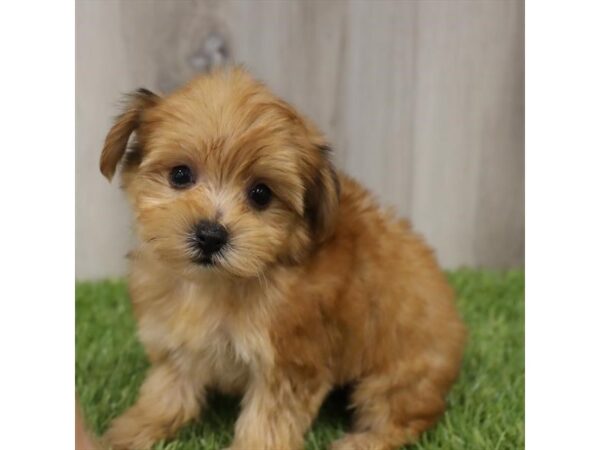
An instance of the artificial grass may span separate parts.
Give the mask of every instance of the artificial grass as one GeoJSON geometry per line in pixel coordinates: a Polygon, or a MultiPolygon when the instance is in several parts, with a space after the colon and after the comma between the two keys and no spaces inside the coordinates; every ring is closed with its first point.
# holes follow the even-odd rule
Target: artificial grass
{"type": "MultiPolygon", "coordinates": [[[[484,271],[462,270],[447,274],[457,293],[458,305],[469,329],[470,338],[460,378],[450,394],[448,410],[436,427],[424,434],[410,450],[524,449],[524,274],[521,270],[502,273],[484,271]]],[[[76,283],[76,388],[89,427],[97,433],[104,432],[110,421],[124,411],[134,401],[148,365],[141,346],[136,339],[134,323],[124,281],[106,281],[96,283],[82,282],[76,283]]],[[[239,411],[239,400],[215,395],[209,402],[201,421],[184,427],[173,440],[159,443],[153,448],[157,450],[216,450],[227,446],[232,438],[233,426],[239,411]]],[[[350,414],[346,408],[347,393],[336,391],[326,400],[317,419],[306,437],[306,448],[310,450],[323,449],[350,427],[350,414]]]]}

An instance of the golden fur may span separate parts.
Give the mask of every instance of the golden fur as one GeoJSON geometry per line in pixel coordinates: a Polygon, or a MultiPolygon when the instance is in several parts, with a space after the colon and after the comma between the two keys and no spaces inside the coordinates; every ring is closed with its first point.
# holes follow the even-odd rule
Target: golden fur
{"type": "Polygon", "coordinates": [[[244,395],[231,450],[287,450],[303,448],[303,438],[327,393],[336,385],[353,384],[354,430],[331,446],[337,450],[387,450],[411,441],[438,419],[445,407],[445,396],[458,373],[466,334],[453,303],[453,294],[429,249],[407,224],[382,210],[364,188],[332,167],[327,142],[314,125],[238,67],[203,75],[164,99],[143,89],[131,95],[126,110],[109,132],[101,159],[101,172],[110,179],[121,161],[123,185],[133,207],[140,244],[131,255],[130,291],[141,341],[152,364],[135,405],[113,422],[105,437],[114,449],[146,449],[157,440],[173,435],[183,424],[200,415],[208,387],[244,395]],[[187,239],[194,224],[206,219],[220,222],[229,231],[230,242],[209,268],[193,262],[187,239]],[[273,202],[264,210],[254,210],[247,200],[248,188],[259,180],[273,190],[273,202]],[[196,173],[195,185],[183,190],[172,189],[167,179],[170,169],[184,163],[196,173]],[[134,131],[137,139],[128,150],[127,142],[134,131]]]}

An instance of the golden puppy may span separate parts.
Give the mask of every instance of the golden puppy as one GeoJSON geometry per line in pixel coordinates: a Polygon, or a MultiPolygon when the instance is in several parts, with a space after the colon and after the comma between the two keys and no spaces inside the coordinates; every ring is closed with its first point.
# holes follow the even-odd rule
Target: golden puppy
{"type": "Polygon", "coordinates": [[[134,210],[140,245],[132,254],[129,287],[141,341],[152,364],[135,405],[115,420],[105,436],[114,449],[146,449],[154,442],[174,434],[183,424],[200,415],[208,388],[244,395],[231,450],[283,450],[303,448],[303,438],[327,393],[336,385],[353,384],[354,431],[333,444],[333,449],[385,450],[407,443],[435,422],[445,409],[445,397],[458,372],[466,333],[453,304],[453,295],[430,250],[408,225],[382,210],[364,188],[332,166],[328,144],[315,126],[242,70],[234,67],[201,76],[165,99],[143,89],[130,96],[128,106],[108,134],[100,161],[101,172],[110,180],[121,160],[123,185],[134,210]],[[126,149],[131,133],[136,132],[135,142],[126,149]]]}

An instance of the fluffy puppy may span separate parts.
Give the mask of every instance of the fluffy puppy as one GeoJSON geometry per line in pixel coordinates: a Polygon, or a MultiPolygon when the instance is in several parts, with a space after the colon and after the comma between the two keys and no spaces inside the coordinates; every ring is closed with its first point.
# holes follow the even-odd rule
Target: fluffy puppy
{"type": "Polygon", "coordinates": [[[108,134],[100,162],[101,172],[111,180],[120,162],[123,185],[133,208],[140,245],[132,252],[129,287],[140,338],[152,365],[135,404],[111,425],[105,437],[114,449],[147,449],[156,441],[173,435],[183,424],[200,415],[208,388],[244,395],[231,450],[287,450],[303,448],[303,438],[327,393],[336,385],[353,385],[354,430],[331,446],[336,450],[386,450],[407,443],[433,424],[444,411],[446,395],[459,370],[465,331],[453,304],[453,294],[429,249],[406,223],[383,211],[361,185],[334,169],[326,140],[313,124],[238,67],[202,75],[164,99],[142,88],[129,96],[127,107],[108,134]],[[127,147],[133,132],[137,138],[127,147]]]}

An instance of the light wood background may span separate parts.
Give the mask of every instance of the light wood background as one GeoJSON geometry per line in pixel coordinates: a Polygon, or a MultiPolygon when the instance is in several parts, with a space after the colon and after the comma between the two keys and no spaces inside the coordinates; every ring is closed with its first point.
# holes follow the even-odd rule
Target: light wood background
{"type": "Polygon", "coordinates": [[[125,254],[132,245],[131,217],[117,182],[110,185],[99,174],[98,161],[103,139],[117,111],[120,95],[141,86],[165,93],[209,66],[226,61],[242,62],[276,92],[312,117],[328,135],[335,149],[337,165],[364,182],[385,204],[395,206],[399,214],[408,218],[435,248],[445,268],[468,266],[502,268],[524,265],[524,9],[522,0],[355,1],[229,0],[211,1],[83,0],[76,2],[76,276],[81,279],[123,275],[126,269],[125,254]]]}

